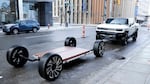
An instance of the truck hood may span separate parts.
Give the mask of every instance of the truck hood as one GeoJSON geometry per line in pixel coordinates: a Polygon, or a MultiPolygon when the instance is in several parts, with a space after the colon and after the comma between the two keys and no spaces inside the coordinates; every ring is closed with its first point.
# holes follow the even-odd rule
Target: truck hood
{"type": "Polygon", "coordinates": [[[101,25],[97,25],[97,27],[102,28],[106,28],[115,29],[119,29],[128,28],[128,25],[124,25],[112,24],[99,24],[101,25]]]}

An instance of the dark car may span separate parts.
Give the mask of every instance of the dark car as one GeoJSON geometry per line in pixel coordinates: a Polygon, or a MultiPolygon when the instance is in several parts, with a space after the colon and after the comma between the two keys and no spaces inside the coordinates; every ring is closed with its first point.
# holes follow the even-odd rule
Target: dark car
{"type": "Polygon", "coordinates": [[[17,20],[15,24],[8,24],[4,25],[3,29],[3,33],[4,32],[7,34],[18,34],[20,32],[30,32],[28,31],[37,32],[40,28],[40,26],[38,22],[34,20],[18,20],[18,22],[17,20]]]}

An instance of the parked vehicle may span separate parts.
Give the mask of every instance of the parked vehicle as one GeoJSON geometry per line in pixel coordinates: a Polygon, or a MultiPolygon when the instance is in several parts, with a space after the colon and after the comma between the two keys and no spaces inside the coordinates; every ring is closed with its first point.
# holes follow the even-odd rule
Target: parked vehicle
{"type": "Polygon", "coordinates": [[[138,27],[137,22],[136,24],[133,18],[108,18],[103,24],[97,25],[96,30],[96,39],[103,39],[116,40],[121,41],[122,44],[125,45],[128,43],[128,40],[131,36],[132,38],[133,39],[131,40],[136,41],[138,33],[138,27]]]}
{"type": "Polygon", "coordinates": [[[4,32],[7,34],[18,34],[20,32],[25,32],[23,31],[27,32],[31,31],[35,33],[36,32],[40,29],[40,26],[38,22],[33,20],[18,20],[18,22],[17,20],[15,24],[8,24],[4,25],[3,29],[3,33],[4,32]]]}

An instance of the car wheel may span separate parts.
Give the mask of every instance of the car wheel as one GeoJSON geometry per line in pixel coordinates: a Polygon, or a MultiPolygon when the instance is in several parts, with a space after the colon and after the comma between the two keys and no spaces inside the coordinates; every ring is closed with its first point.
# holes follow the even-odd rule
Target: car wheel
{"type": "Polygon", "coordinates": [[[33,28],[32,30],[35,34],[37,32],[37,28],[33,28]]]}
{"type": "Polygon", "coordinates": [[[137,38],[138,32],[135,32],[132,38],[132,41],[135,42],[137,38]]]}
{"type": "Polygon", "coordinates": [[[47,80],[52,81],[59,77],[60,74],[63,68],[63,61],[61,57],[57,54],[46,53],[40,60],[39,65],[39,73],[41,77],[47,80]]]}
{"type": "Polygon", "coordinates": [[[76,39],[73,37],[67,37],[65,41],[64,46],[75,47],[76,47],[76,39]]]}
{"type": "Polygon", "coordinates": [[[7,52],[7,59],[8,63],[16,67],[21,67],[26,63],[29,56],[28,52],[26,48],[21,46],[14,46],[10,48],[7,52]],[[26,59],[25,60],[25,58],[26,58],[26,59]]]}
{"type": "Polygon", "coordinates": [[[102,57],[104,52],[104,42],[101,40],[96,40],[93,47],[93,51],[95,56],[98,57],[102,57]]]}
{"type": "Polygon", "coordinates": [[[127,45],[128,43],[128,33],[125,33],[124,37],[122,37],[122,42],[121,40],[122,45],[127,45]]]}
{"type": "Polygon", "coordinates": [[[13,29],[12,32],[14,34],[18,34],[19,32],[19,30],[17,29],[13,29]]]}

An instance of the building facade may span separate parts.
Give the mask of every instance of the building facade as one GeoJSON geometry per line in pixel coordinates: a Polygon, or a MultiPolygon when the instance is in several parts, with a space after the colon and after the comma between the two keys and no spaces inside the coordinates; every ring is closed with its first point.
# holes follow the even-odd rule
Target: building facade
{"type": "Polygon", "coordinates": [[[136,10],[135,6],[136,8],[136,1],[138,0],[113,0],[113,4],[112,8],[113,12],[112,13],[112,17],[122,17],[135,18],[136,14],[135,8],[136,10]]]}
{"type": "Polygon", "coordinates": [[[150,22],[150,17],[149,19],[150,15],[150,7],[149,3],[150,5],[150,0],[137,0],[137,6],[136,4],[137,13],[137,17],[136,17],[139,23],[144,21],[148,21],[149,20],[150,22]]]}
{"type": "Polygon", "coordinates": [[[12,23],[16,21],[16,20],[29,19],[38,20],[40,23],[40,25],[45,25],[49,24],[53,25],[52,9],[52,1],[54,0],[1,0],[0,5],[0,22],[7,23],[12,23]]]}
{"type": "Polygon", "coordinates": [[[78,24],[93,24],[102,22],[105,18],[105,17],[109,17],[110,11],[110,9],[112,5],[109,4],[113,4],[109,2],[113,0],[55,0],[53,3],[53,14],[55,22],[63,23],[78,24]]]}

